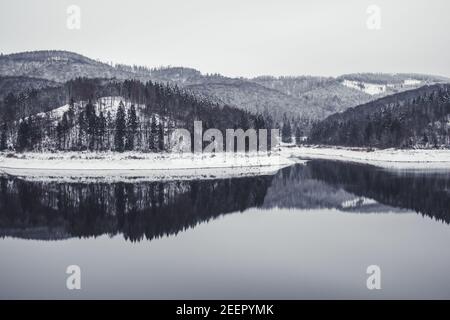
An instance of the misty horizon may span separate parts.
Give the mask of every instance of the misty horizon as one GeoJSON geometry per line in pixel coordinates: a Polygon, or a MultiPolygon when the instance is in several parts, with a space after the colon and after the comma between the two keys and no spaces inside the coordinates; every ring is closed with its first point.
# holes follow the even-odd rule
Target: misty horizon
{"type": "Polygon", "coordinates": [[[33,50],[51,49],[72,51],[105,62],[156,67],[161,66],[177,66],[188,67],[208,73],[218,73],[230,77],[285,76],[314,75],[328,77],[351,73],[414,73],[450,76],[450,63],[446,57],[449,48],[445,38],[450,23],[446,16],[450,5],[447,1],[375,1],[349,1],[338,3],[327,1],[285,1],[281,3],[272,1],[212,3],[200,0],[187,4],[174,0],[163,3],[136,1],[130,7],[123,7],[114,2],[60,1],[56,2],[49,0],[34,3],[21,0],[0,3],[0,33],[3,41],[0,50],[3,54],[33,50]],[[81,8],[81,29],[71,30],[66,27],[67,9],[73,3],[81,8]],[[368,8],[375,3],[381,10],[380,29],[370,31],[366,24],[369,17],[368,8]]]}
{"type": "Polygon", "coordinates": [[[411,71],[412,72],[390,72],[368,71],[364,70],[356,72],[349,72],[333,75],[311,74],[274,75],[272,74],[260,74],[249,77],[241,75],[234,76],[212,71],[202,70],[186,65],[159,65],[137,64],[130,64],[107,60],[103,60],[99,58],[93,57],[83,53],[62,49],[32,49],[30,50],[11,52],[0,52],[0,55],[6,56],[28,52],[43,52],[47,51],[64,52],[78,54],[90,59],[116,67],[122,65],[133,67],[144,67],[150,69],[162,69],[179,68],[196,70],[202,75],[218,75],[230,78],[237,78],[252,79],[266,77],[282,78],[297,77],[312,77],[335,78],[346,75],[355,74],[374,74],[397,75],[406,74],[427,75],[446,78],[450,78],[450,76],[441,74],[423,73],[411,71]]]}

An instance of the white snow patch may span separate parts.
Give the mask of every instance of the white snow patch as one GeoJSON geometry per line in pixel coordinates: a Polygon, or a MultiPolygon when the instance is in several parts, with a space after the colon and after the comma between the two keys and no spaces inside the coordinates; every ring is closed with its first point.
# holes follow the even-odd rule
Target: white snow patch
{"type": "MultiPolygon", "coordinates": [[[[128,100],[122,97],[118,96],[109,96],[100,98],[92,102],[97,115],[102,111],[106,117],[107,112],[110,112],[111,116],[115,116],[119,107],[120,103],[122,103],[126,111],[129,108],[133,105],[135,106],[137,115],[139,117],[143,108],[146,106],[142,104],[133,104],[128,100]]],[[[60,121],[65,113],[69,110],[69,104],[61,106],[46,112],[40,112],[34,116],[42,118],[47,117],[52,120],[56,121],[60,121]]],[[[86,101],[74,102],[74,108],[77,113],[81,112],[88,102],[86,101]]]]}
{"type": "MultiPolygon", "coordinates": [[[[126,110],[131,107],[132,103],[124,98],[119,96],[112,96],[108,97],[103,97],[94,102],[96,113],[104,112],[105,117],[107,112],[110,112],[112,116],[115,116],[119,107],[121,102],[124,106],[125,111],[126,110]]],[[[139,117],[141,111],[146,105],[140,104],[134,104],[136,112],[139,117]]]]}
{"type": "Polygon", "coordinates": [[[410,149],[406,150],[398,149],[378,149],[371,151],[361,148],[328,147],[314,146],[302,146],[300,147],[286,148],[282,150],[281,155],[287,158],[292,157],[298,157],[301,159],[319,159],[336,160],[363,163],[385,168],[406,169],[439,169],[450,170],[450,149],[410,149]]]}
{"type": "Polygon", "coordinates": [[[419,85],[423,82],[421,80],[411,79],[407,79],[405,80],[404,81],[404,85],[407,86],[414,86],[419,85]]]}
{"type": "Polygon", "coordinates": [[[387,89],[391,89],[404,86],[408,87],[419,86],[422,82],[421,80],[413,79],[407,79],[402,82],[404,83],[394,84],[395,83],[381,84],[372,83],[357,81],[349,80],[345,80],[341,83],[346,86],[366,93],[372,95],[382,94],[387,92],[387,89]]]}
{"type": "Polygon", "coordinates": [[[364,197],[359,197],[354,199],[345,201],[341,204],[341,207],[346,209],[349,208],[354,208],[369,205],[377,204],[378,202],[372,199],[364,197]]]}
{"type": "Polygon", "coordinates": [[[53,177],[75,177],[79,178],[108,177],[122,178],[120,177],[137,178],[146,180],[185,179],[216,177],[274,174],[280,168],[302,161],[282,157],[276,153],[234,153],[230,154],[224,153],[209,154],[175,153],[150,153],[128,152],[123,153],[109,152],[100,153],[86,152],[60,152],[56,153],[48,153],[0,154],[0,170],[7,174],[18,176],[53,177]]]}
{"type": "Polygon", "coordinates": [[[363,82],[354,81],[348,80],[344,80],[342,84],[346,86],[366,93],[372,95],[380,94],[386,92],[387,89],[387,85],[382,84],[378,84],[363,82]]]}

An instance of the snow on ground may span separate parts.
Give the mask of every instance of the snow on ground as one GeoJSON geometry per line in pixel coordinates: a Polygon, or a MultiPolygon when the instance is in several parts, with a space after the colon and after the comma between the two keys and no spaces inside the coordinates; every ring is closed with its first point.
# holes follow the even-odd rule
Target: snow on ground
{"type": "MultiPolygon", "coordinates": [[[[98,115],[102,111],[106,117],[107,112],[111,113],[114,118],[121,102],[126,110],[134,103],[132,103],[123,97],[117,96],[106,96],[93,101],[92,103],[98,115]]],[[[69,110],[69,103],[46,112],[41,112],[35,115],[42,118],[47,117],[55,121],[60,121],[65,113],[69,110]]],[[[82,101],[80,102],[75,102],[74,105],[76,112],[81,111],[88,102],[86,101],[82,101]]],[[[139,117],[141,110],[145,108],[145,105],[141,104],[134,104],[136,109],[137,114],[139,117]]]]}
{"type": "Polygon", "coordinates": [[[26,181],[49,182],[55,181],[59,183],[63,182],[68,183],[93,183],[104,182],[108,183],[127,182],[133,182],[176,181],[206,180],[217,179],[224,179],[248,177],[272,175],[276,174],[280,167],[266,166],[264,167],[205,168],[191,169],[153,170],[97,170],[93,171],[71,170],[21,169],[0,169],[0,173],[4,173],[26,181]]]}
{"type": "Polygon", "coordinates": [[[53,153],[0,154],[0,171],[7,174],[23,177],[55,179],[63,177],[74,179],[87,179],[92,178],[119,179],[123,178],[145,180],[187,179],[249,176],[274,174],[279,168],[303,161],[289,159],[274,153],[252,153],[248,154],[238,153],[229,154],[225,153],[218,154],[166,153],[161,154],[132,152],[119,153],[109,152],[104,153],[76,152],[60,152],[53,153]]]}
{"type": "Polygon", "coordinates": [[[21,154],[7,153],[0,153],[0,172],[11,175],[29,179],[66,179],[73,181],[95,179],[114,180],[129,179],[150,181],[157,180],[182,180],[223,178],[274,174],[278,169],[297,163],[303,163],[312,159],[326,159],[362,163],[390,169],[408,169],[441,170],[450,171],[450,150],[405,150],[389,149],[369,151],[365,149],[336,147],[304,146],[284,146],[278,152],[264,153],[219,153],[215,154],[207,153],[202,154],[182,153],[150,153],[128,152],[123,153],[107,152],[102,153],[86,152],[28,153],[21,154]]]}
{"type": "Polygon", "coordinates": [[[405,80],[404,81],[404,85],[407,86],[412,86],[419,85],[423,82],[422,81],[414,79],[407,79],[405,80]]]}
{"type": "Polygon", "coordinates": [[[299,147],[284,148],[280,154],[286,158],[297,157],[301,159],[321,159],[347,161],[368,164],[384,168],[401,169],[441,169],[450,170],[450,149],[410,149],[406,150],[398,149],[381,149],[370,151],[360,148],[329,147],[311,146],[303,146],[299,147]]]}
{"type": "Polygon", "coordinates": [[[361,206],[374,205],[378,203],[376,200],[364,197],[357,197],[357,198],[350,200],[344,201],[341,205],[341,207],[346,209],[359,207],[361,206]]]}
{"type": "Polygon", "coordinates": [[[403,87],[401,86],[407,87],[411,87],[421,85],[422,81],[414,79],[407,79],[403,81],[403,84],[380,84],[364,82],[348,80],[343,80],[342,84],[348,87],[364,92],[368,94],[373,95],[381,94],[386,92],[388,88],[403,87]]]}
{"type": "Polygon", "coordinates": [[[43,118],[47,116],[51,119],[58,120],[58,121],[63,117],[64,113],[68,111],[69,109],[69,104],[67,104],[62,106],[47,112],[42,112],[35,115],[38,117],[39,117],[43,118]]]}
{"type": "Polygon", "coordinates": [[[361,82],[348,80],[344,80],[343,83],[345,86],[362,91],[368,94],[373,95],[380,94],[386,92],[387,86],[383,84],[377,84],[361,82]]]}
{"type": "MultiPolygon", "coordinates": [[[[111,113],[111,116],[115,117],[116,114],[119,107],[120,103],[123,103],[125,109],[130,108],[133,103],[122,97],[118,96],[109,96],[100,98],[94,102],[95,109],[98,114],[101,110],[106,116],[107,111],[111,113]]],[[[145,105],[141,104],[135,104],[136,112],[139,117],[141,110],[145,108],[145,105]]]]}

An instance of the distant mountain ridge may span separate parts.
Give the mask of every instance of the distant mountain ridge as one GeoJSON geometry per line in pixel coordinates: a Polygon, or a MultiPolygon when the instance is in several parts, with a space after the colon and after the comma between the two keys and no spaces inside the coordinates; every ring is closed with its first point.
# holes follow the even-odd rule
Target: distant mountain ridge
{"type": "Polygon", "coordinates": [[[95,78],[114,78],[118,80],[135,79],[144,82],[148,80],[173,84],[190,90],[196,94],[208,97],[219,104],[225,104],[256,113],[269,113],[276,121],[280,121],[285,114],[304,127],[310,126],[311,122],[323,119],[329,115],[376,99],[382,96],[421,86],[438,82],[446,82],[450,80],[444,77],[413,74],[371,74],[367,73],[344,75],[336,78],[330,77],[301,76],[297,77],[273,77],[269,76],[252,78],[232,78],[216,74],[203,74],[199,71],[191,68],[179,67],[151,68],[137,66],[113,65],[98,61],[73,52],[63,51],[33,51],[4,55],[0,56],[0,76],[37,78],[62,83],[78,77],[95,78]],[[388,89],[372,96],[360,88],[364,87],[364,83],[372,84],[391,85],[388,89]],[[398,83],[407,79],[419,81],[405,88],[398,83]],[[345,85],[345,80],[352,81],[352,86],[345,85]]]}

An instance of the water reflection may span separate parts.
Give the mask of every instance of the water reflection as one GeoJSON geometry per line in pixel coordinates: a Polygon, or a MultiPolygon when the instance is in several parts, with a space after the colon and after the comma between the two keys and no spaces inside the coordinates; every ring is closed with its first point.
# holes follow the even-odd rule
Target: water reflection
{"type": "Polygon", "coordinates": [[[409,172],[400,173],[384,171],[371,166],[329,161],[312,161],[304,165],[298,165],[282,169],[274,176],[253,177],[196,181],[94,183],[42,181],[27,181],[9,176],[0,177],[0,236],[9,236],[31,239],[53,240],[74,237],[84,237],[121,234],[128,240],[135,241],[172,235],[224,214],[241,211],[253,207],[268,209],[276,207],[304,209],[323,208],[335,208],[342,211],[381,213],[386,212],[402,212],[407,208],[450,224],[450,174],[428,174],[409,172]]]}
{"type": "Polygon", "coordinates": [[[260,206],[263,202],[271,177],[260,177],[217,180],[191,181],[121,183],[76,183],[32,182],[6,177],[0,178],[0,235],[44,239],[59,239],[75,236],[80,237],[122,233],[126,239],[134,241],[144,239],[154,239],[165,235],[176,234],[183,230],[226,213],[240,211],[253,206],[260,206]]]}
{"type": "Polygon", "coordinates": [[[440,172],[432,173],[408,171],[387,171],[366,165],[350,164],[340,162],[314,161],[308,164],[314,178],[335,187],[341,188],[355,195],[367,197],[375,200],[380,203],[395,207],[413,210],[417,212],[448,224],[450,223],[450,174],[447,172],[440,172]]]}

